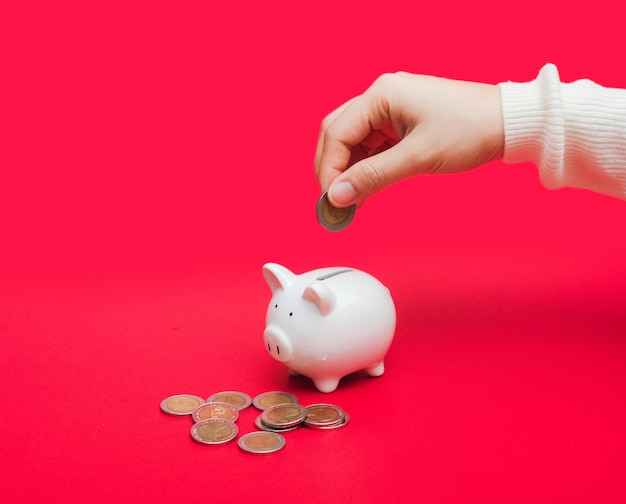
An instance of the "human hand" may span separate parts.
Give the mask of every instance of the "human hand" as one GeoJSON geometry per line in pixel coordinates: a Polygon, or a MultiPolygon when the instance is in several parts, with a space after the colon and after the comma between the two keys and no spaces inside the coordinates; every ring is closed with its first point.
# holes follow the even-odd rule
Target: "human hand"
{"type": "Polygon", "coordinates": [[[496,85],[452,80],[400,72],[380,76],[363,94],[349,101],[328,115],[322,122],[315,159],[315,172],[322,191],[329,189],[328,197],[333,206],[344,207],[353,204],[362,205],[366,198],[394,183],[413,175],[455,173],[469,170],[502,157],[504,148],[504,132],[499,89],[496,85]]]}

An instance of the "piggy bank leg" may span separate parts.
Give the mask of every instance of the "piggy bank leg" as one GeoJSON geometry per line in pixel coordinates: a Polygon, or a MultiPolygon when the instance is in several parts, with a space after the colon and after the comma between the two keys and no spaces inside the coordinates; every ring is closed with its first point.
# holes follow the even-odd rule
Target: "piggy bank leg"
{"type": "Polygon", "coordinates": [[[373,377],[377,377],[381,376],[384,372],[384,361],[380,361],[382,362],[375,364],[375,365],[365,369],[365,371],[368,375],[373,377]]]}
{"type": "Polygon", "coordinates": [[[337,387],[339,383],[339,379],[335,378],[325,378],[323,379],[317,379],[313,380],[316,387],[320,392],[327,393],[333,392],[337,387]]]}

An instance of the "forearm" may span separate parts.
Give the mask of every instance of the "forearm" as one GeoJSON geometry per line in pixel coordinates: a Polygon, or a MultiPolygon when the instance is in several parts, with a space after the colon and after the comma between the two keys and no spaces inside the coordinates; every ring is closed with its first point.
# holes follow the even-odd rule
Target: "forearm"
{"type": "Polygon", "coordinates": [[[626,90],[602,87],[588,80],[582,80],[566,84],[560,82],[556,67],[549,64],[542,69],[536,80],[526,83],[516,83],[508,82],[499,84],[501,93],[505,140],[504,161],[512,163],[530,161],[537,164],[542,182],[547,188],[574,187],[583,188],[626,199],[626,90]]]}

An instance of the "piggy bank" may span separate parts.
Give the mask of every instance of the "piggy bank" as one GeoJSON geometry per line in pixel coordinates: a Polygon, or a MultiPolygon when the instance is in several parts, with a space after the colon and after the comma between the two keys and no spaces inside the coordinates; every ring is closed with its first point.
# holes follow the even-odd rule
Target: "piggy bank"
{"type": "Polygon", "coordinates": [[[265,348],[272,357],[286,365],[292,375],[303,375],[311,378],[319,391],[326,393],[333,392],[337,387],[341,378],[356,371],[363,370],[370,376],[381,376],[384,371],[384,359],[393,339],[396,322],[395,306],[388,289],[371,275],[353,268],[339,267],[321,268],[297,275],[281,265],[269,263],[263,266],[263,274],[273,294],[266,315],[266,328],[263,335],[265,348]]]}

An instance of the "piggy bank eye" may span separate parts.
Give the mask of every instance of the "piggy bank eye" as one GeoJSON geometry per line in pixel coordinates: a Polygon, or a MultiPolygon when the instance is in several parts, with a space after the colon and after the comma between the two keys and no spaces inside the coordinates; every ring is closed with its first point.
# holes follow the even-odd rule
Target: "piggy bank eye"
{"type": "Polygon", "coordinates": [[[278,304],[275,304],[275,308],[279,307],[278,306],[278,304]]]}
{"type": "Polygon", "coordinates": [[[294,315],[293,314],[291,311],[289,314],[290,317],[294,315]]]}

